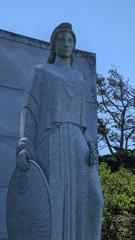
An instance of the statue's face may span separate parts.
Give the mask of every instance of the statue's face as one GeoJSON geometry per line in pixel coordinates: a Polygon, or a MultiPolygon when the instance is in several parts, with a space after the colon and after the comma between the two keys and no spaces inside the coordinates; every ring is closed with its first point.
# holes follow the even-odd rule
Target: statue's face
{"type": "Polygon", "coordinates": [[[74,47],[74,40],[72,34],[68,32],[61,32],[63,33],[59,33],[56,40],[55,45],[55,50],[56,56],[58,56],[65,59],[66,58],[70,58],[71,54],[72,55],[74,47]]]}

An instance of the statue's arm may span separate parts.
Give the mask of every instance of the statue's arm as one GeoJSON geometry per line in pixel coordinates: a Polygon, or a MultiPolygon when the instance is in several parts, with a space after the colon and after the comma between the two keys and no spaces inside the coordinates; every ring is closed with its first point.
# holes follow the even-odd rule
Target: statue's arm
{"type": "Polygon", "coordinates": [[[27,153],[27,158],[29,158],[35,160],[35,146],[34,148],[35,142],[36,134],[39,116],[40,106],[41,83],[41,70],[35,67],[33,67],[31,71],[31,72],[28,83],[26,87],[24,97],[24,101],[21,113],[20,132],[20,139],[17,145],[17,154],[18,154],[23,150],[25,150],[27,153]]]}
{"type": "Polygon", "coordinates": [[[91,164],[98,163],[98,155],[97,146],[93,144],[92,138],[90,133],[88,129],[87,118],[86,119],[87,114],[86,101],[86,89],[87,87],[85,83],[84,88],[82,94],[82,111],[81,109],[82,115],[82,125],[86,127],[83,128],[83,134],[89,148],[90,153],[90,157],[89,162],[91,164]]]}
{"type": "Polygon", "coordinates": [[[86,141],[89,148],[90,154],[90,162],[89,160],[90,164],[95,164],[96,163],[97,165],[98,161],[98,155],[97,146],[96,145],[94,146],[91,136],[88,130],[88,127],[84,133],[84,137],[86,141]]]}

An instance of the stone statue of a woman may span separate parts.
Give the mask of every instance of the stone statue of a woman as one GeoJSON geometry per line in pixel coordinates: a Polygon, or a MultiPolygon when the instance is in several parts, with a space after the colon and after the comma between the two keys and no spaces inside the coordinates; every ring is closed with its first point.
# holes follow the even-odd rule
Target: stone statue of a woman
{"type": "Polygon", "coordinates": [[[68,23],[62,23],[54,30],[51,36],[51,52],[47,63],[33,67],[28,85],[25,92],[24,105],[21,116],[20,140],[17,147],[17,166],[23,171],[28,170],[28,160],[32,159],[37,162],[42,169],[48,181],[52,204],[52,240],[99,240],[101,235],[101,229],[103,202],[103,198],[97,168],[97,157],[87,128],[86,117],[85,95],[86,89],[86,84],[82,74],[73,67],[73,54],[76,42],[76,37],[72,29],[72,25],[68,23]]]}

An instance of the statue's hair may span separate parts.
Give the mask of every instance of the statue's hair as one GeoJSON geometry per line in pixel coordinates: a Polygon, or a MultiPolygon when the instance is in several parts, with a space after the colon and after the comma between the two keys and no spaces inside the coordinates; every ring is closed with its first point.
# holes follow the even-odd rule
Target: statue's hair
{"type": "Polygon", "coordinates": [[[54,30],[51,35],[50,44],[50,54],[48,59],[48,63],[52,64],[53,63],[55,62],[56,53],[55,52],[55,45],[58,34],[62,32],[68,32],[72,34],[74,41],[74,47],[73,52],[70,58],[71,65],[73,64],[74,54],[75,47],[76,43],[76,38],[75,34],[72,29],[72,25],[69,23],[63,23],[59,25],[54,29],[54,30]]]}

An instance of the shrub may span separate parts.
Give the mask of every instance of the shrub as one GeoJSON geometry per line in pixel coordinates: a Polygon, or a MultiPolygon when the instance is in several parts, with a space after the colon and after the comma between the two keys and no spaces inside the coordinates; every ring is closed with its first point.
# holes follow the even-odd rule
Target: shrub
{"type": "Polygon", "coordinates": [[[118,172],[113,172],[113,174],[107,164],[102,162],[99,166],[100,179],[101,179],[102,186],[105,203],[104,209],[103,222],[102,235],[102,239],[107,240],[122,240],[126,239],[130,240],[135,239],[134,227],[135,223],[135,175],[133,175],[130,171],[121,166],[118,172]]]}

